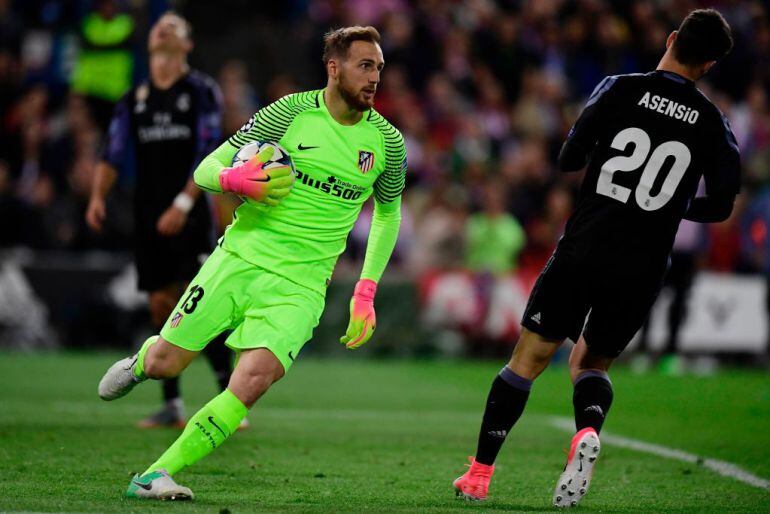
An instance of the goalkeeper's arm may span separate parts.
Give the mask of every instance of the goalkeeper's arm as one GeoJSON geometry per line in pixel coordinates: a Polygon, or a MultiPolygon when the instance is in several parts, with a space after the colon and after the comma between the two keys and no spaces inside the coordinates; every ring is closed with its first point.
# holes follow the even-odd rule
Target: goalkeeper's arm
{"type": "Polygon", "coordinates": [[[217,193],[223,193],[220,183],[219,176],[223,169],[230,166],[233,158],[237,151],[229,142],[225,142],[202,160],[194,172],[194,180],[198,187],[206,191],[217,193]]]}
{"type": "Polygon", "coordinates": [[[376,317],[374,307],[374,297],[376,293],[377,283],[381,277],[386,267],[396,243],[400,225],[401,217],[400,209],[401,199],[400,195],[385,204],[375,199],[375,206],[361,278],[356,285],[350,305],[350,321],[345,334],[339,341],[349,349],[354,349],[365,343],[371,338],[376,326],[376,317]]]}
{"type": "Polygon", "coordinates": [[[375,200],[375,205],[373,215],[362,272],[359,278],[378,282],[382,276],[396,244],[401,221],[401,196],[390,202],[382,203],[375,200]]]}
{"type": "Polygon", "coordinates": [[[231,159],[235,153],[226,147],[230,143],[225,143],[201,162],[194,174],[195,183],[201,188],[211,192],[228,192],[247,197],[270,206],[278,205],[282,199],[286,197],[292,189],[295,177],[291,166],[285,165],[264,170],[264,165],[269,162],[273,155],[275,150],[272,145],[264,145],[260,151],[248,161],[239,167],[227,167],[227,157],[231,159]]]}
{"type": "Polygon", "coordinates": [[[294,116],[293,108],[295,95],[288,95],[261,109],[250,118],[238,131],[200,162],[194,173],[195,183],[203,190],[216,193],[223,193],[223,188],[220,179],[223,170],[231,166],[233,158],[240,148],[252,141],[279,141],[287,129],[294,116]]]}

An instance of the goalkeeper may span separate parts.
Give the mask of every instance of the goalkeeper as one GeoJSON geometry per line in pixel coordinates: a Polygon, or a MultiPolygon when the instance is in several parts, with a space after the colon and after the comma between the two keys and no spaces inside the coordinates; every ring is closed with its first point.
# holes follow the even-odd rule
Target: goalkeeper
{"type": "Polygon", "coordinates": [[[357,26],[338,29],[326,34],[323,58],[328,76],[326,89],[288,95],[260,110],[232,137],[201,162],[194,174],[195,181],[204,191],[229,192],[249,198],[234,214],[234,220],[175,308],[159,335],[149,338],[135,356],[116,362],[99,382],[99,395],[106,400],[118,399],[146,378],[161,379],[178,375],[215,336],[228,328],[234,330],[225,343],[240,354],[227,389],[192,416],[181,436],[143,474],[134,476],[126,492],[126,496],[159,499],[192,499],[192,490],[175,483],[171,476],[204,457],[233,434],[250,407],[289,369],[305,342],[309,340],[323,310],[325,294],[335,264],[364,202],[374,194],[375,208],[364,264],[350,304],[350,322],[341,342],[351,350],[369,341],[375,328],[374,298],[379,280],[394,248],[400,224],[400,207],[406,169],[406,153],[401,133],[372,108],[384,63],[377,29],[357,26]],[[237,149],[255,140],[279,142],[292,156],[297,178],[287,166],[262,169],[274,150],[268,146],[242,167],[230,168],[237,149]]]}

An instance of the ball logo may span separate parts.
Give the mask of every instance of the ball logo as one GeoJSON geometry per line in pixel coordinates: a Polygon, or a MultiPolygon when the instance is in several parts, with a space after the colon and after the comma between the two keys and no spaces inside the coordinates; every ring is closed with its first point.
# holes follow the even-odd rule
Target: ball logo
{"type": "Polygon", "coordinates": [[[358,157],[358,168],[365,174],[373,168],[374,164],[375,157],[373,152],[367,151],[359,150],[358,157]]]}

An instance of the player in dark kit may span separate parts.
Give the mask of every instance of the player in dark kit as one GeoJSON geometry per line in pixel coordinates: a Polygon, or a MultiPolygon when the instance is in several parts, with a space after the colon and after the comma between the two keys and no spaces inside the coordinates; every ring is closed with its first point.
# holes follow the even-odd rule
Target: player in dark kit
{"type": "Polygon", "coordinates": [[[474,500],[485,500],[496,457],[506,437],[523,411],[533,382],[546,367],[565,338],[575,341],[569,360],[576,430],[564,471],[557,483],[552,502],[559,507],[574,507],[586,493],[600,448],[599,433],[614,396],[607,370],[642,325],[660,289],[677,228],[682,218],[700,222],[717,222],[729,217],[739,186],[740,160],[736,141],[724,116],[693,84],[733,48],[730,28],[718,12],[710,9],[692,11],[667,41],[665,54],[655,72],[607,77],[597,86],[571,130],[558,158],[561,171],[577,171],[589,163],[577,206],[554,253],[536,282],[523,317],[523,331],[510,360],[492,384],[482,421],[477,452],[467,472],[453,483],[458,496],[474,500]],[[701,176],[706,184],[706,197],[694,198],[701,176]]]}
{"type": "MultiPolygon", "coordinates": [[[[192,173],[202,159],[221,142],[221,94],[213,79],[188,67],[186,58],[192,47],[189,23],[177,14],[165,13],[154,26],[149,34],[150,79],[129,91],[116,107],[102,161],[97,165],[94,185],[86,217],[89,225],[100,232],[105,216],[105,198],[128,151],[134,151],[137,171],[134,205],[135,231],[135,252],[139,289],[148,291],[152,323],[159,331],[191,278],[195,276],[200,266],[199,256],[212,250],[214,237],[210,211],[206,198],[194,184],[192,173]]],[[[164,381],[163,390],[165,405],[161,410],[140,423],[142,427],[167,426],[185,427],[185,422],[177,377],[164,381]]],[[[222,389],[226,387],[232,370],[229,352],[223,344],[211,344],[207,353],[222,389]]]]}

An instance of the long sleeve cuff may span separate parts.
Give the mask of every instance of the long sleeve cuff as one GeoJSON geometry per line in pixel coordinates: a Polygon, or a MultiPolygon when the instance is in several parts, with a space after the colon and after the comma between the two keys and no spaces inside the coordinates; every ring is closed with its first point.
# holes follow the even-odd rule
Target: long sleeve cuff
{"type": "Polygon", "coordinates": [[[208,192],[221,193],[222,189],[219,180],[219,175],[224,168],[231,165],[233,157],[237,151],[230,143],[225,142],[200,162],[194,173],[194,180],[197,186],[208,192]]]}
{"type": "Polygon", "coordinates": [[[683,215],[685,219],[696,222],[705,223],[720,222],[726,220],[732,213],[734,202],[734,196],[726,195],[721,195],[717,196],[697,197],[692,200],[687,212],[683,215]]]}

